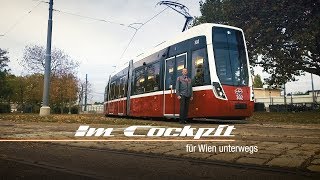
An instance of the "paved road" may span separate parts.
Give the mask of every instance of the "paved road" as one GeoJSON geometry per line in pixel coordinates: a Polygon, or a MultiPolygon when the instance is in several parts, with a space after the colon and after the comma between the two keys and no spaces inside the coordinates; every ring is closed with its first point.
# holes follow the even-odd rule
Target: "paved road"
{"type": "MultiPolygon", "coordinates": [[[[236,141],[229,144],[236,146],[257,146],[259,151],[253,154],[245,153],[202,153],[198,152],[192,153],[187,153],[185,148],[190,142],[147,142],[143,143],[129,142],[120,143],[116,142],[82,143],[76,143],[67,142],[68,145],[83,147],[90,147],[98,149],[111,149],[116,151],[121,150],[142,153],[149,153],[179,157],[186,157],[211,161],[223,161],[231,163],[243,164],[247,163],[255,165],[282,167],[288,167],[306,171],[311,171],[320,173],[320,124],[279,124],[275,123],[271,124],[258,124],[235,124],[236,129],[234,131],[236,141]]],[[[6,139],[75,139],[74,134],[81,123],[63,123],[65,122],[53,123],[47,122],[9,121],[2,119],[0,122],[0,138],[6,139]]],[[[160,123],[161,126],[170,127],[182,127],[176,122],[152,121],[136,120],[135,124],[154,123],[160,123]]],[[[103,127],[124,128],[129,125],[121,125],[117,124],[90,124],[90,127],[103,127]]],[[[196,128],[205,127],[215,127],[217,124],[205,122],[193,122],[191,125],[196,128]]],[[[117,131],[115,138],[123,138],[123,131],[117,131]]],[[[230,143],[206,143],[209,145],[222,146],[230,143]]],[[[201,143],[195,142],[191,144],[197,145],[201,143]]],[[[115,122],[121,119],[113,119],[115,122]]]]}
{"type": "Polygon", "coordinates": [[[95,179],[89,177],[75,174],[71,172],[65,172],[58,170],[53,169],[55,168],[49,167],[44,167],[40,165],[27,162],[23,162],[14,160],[10,160],[0,159],[0,179],[50,179],[52,177],[55,179],[65,179],[84,180],[88,180],[95,179]]]}
{"type": "Polygon", "coordinates": [[[121,151],[101,150],[46,143],[12,142],[1,142],[0,147],[0,173],[3,179],[8,178],[12,179],[21,178],[32,179],[37,178],[64,179],[274,179],[300,179],[319,179],[320,175],[315,173],[308,173],[284,169],[274,169],[255,166],[233,165],[221,163],[208,162],[183,158],[177,158],[158,155],[150,155],[139,153],[132,153],[121,151]]]}

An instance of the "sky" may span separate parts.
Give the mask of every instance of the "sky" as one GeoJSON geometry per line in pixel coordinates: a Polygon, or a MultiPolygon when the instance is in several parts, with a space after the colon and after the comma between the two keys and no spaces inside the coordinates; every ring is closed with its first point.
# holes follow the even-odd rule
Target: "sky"
{"type": "MultiPolygon", "coordinates": [[[[146,24],[138,31],[131,44],[121,59],[121,56],[135,31],[135,30],[126,26],[132,23],[143,23],[167,7],[156,5],[160,0],[54,0],[54,9],[62,11],[62,12],[53,12],[53,23],[52,46],[63,50],[75,60],[79,62],[78,76],[83,82],[85,79],[85,74],[88,74],[88,80],[92,85],[92,98],[88,102],[102,102],[103,98],[104,88],[107,82],[109,75],[115,70],[115,66],[121,66],[130,59],[150,49],[156,45],[166,40],[173,38],[178,35],[181,31],[185,21],[184,17],[171,9],[166,10],[146,24]],[[109,23],[67,14],[65,12],[111,21],[116,23],[109,23]]],[[[17,75],[23,75],[28,74],[19,63],[23,56],[24,47],[31,44],[46,45],[47,24],[48,16],[48,4],[37,0],[0,0],[0,35],[4,33],[4,36],[0,36],[0,48],[8,50],[10,61],[9,65],[11,72],[17,75]]],[[[310,74],[306,73],[306,75],[298,77],[299,81],[295,82],[290,82],[286,84],[287,92],[304,92],[311,89],[311,85],[310,74]]],[[[178,2],[186,5],[189,9],[189,13],[193,16],[200,16],[199,0],[179,0],[178,2]]],[[[257,67],[254,72],[261,75],[263,79],[270,75],[262,71],[262,68],[257,67]]],[[[314,81],[315,89],[320,89],[320,77],[314,75],[314,81]]]]}

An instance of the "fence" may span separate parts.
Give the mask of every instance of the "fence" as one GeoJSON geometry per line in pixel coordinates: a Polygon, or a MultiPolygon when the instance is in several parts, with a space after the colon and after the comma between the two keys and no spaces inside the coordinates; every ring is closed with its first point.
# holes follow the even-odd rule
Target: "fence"
{"type": "MultiPolygon", "coordinates": [[[[286,96],[286,101],[284,96],[279,96],[273,97],[275,96],[265,97],[260,97],[255,99],[255,103],[259,104],[263,103],[267,111],[274,111],[272,112],[279,111],[307,111],[312,109],[313,105],[313,98],[311,94],[307,95],[300,95],[286,96]]],[[[320,104],[320,98],[318,94],[316,97],[315,95],[315,100],[316,104],[320,104]]]]}
{"type": "MultiPolygon", "coordinates": [[[[103,113],[103,107],[104,109],[103,105],[99,104],[98,105],[90,104],[91,105],[87,105],[87,111],[85,112],[90,113],[96,113],[100,114],[103,113]]],[[[82,105],[82,112],[84,112],[84,105],[82,105]]]]}

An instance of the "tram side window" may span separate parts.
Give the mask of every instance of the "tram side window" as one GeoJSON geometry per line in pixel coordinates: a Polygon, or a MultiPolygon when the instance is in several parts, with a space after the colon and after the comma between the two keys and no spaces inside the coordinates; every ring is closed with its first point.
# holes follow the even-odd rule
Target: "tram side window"
{"type": "Polygon", "coordinates": [[[115,97],[115,81],[113,81],[110,86],[110,94],[109,99],[111,100],[115,99],[114,95],[115,97]]]}
{"type": "Polygon", "coordinates": [[[206,54],[206,48],[204,48],[192,52],[192,80],[193,86],[197,86],[208,85],[210,84],[210,80],[209,71],[208,62],[206,54]]]}
{"type": "Polygon", "coordinates": [[[136,70],[135,73],[134,94],[140,94],[144,93],[145,89],[145,73],[144,69],[138,69],[140,70],[136,70]]]}
{"type": "Polygon", "coordinates": [[[120,96],[119,90],[120,88],[120,79],[118,79],[116,80],[115,89],[115,95],[114,93],[115,99],[118,99],[120,96]]]}
{"type": "Polygon", "coordinates": [[[104,98],[104,102],[106,102],[108,99],[108,90],[109,90],[108,86],[110,84],[107,84],[106,88],[105,86],[104,98]]]}
{"type": "Polygon", "coordinates": [[[147,67],[147,73],[146,88],[146,92],[150,92],[157,91],[159,90],[160,80],[160,62],[159,62],[152,64],[148,66],[147,67]]]}
{"type": "Polygon", "coordinates": [[[124,77],[120,79],[120,91],[119,89],[120,92],[119,97],[121,97],[119,98],[126,97],[126,77],[124,77]]]}

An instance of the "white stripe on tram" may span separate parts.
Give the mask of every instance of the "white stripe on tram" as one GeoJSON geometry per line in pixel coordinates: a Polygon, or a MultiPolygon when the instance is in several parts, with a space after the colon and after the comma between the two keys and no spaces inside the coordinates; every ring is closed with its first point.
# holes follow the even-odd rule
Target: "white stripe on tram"
{"type": "MultiPolygon", "coordinates": [[[[171,90],[159,91],[153,92],[142,94],[130,96],[130,99],[134,99],[137,98],[153,96],[158,95],[168,94],[175,93],[175,88],[174,91],[173,89],[171,93],[171,90]]],[[[213,87],[210,85],[206,85],[204,86],[200,86],[194,87],[192,88],[194,92],[199,91],[208,90],[212,90],[213,87]]],[[[126,100],[126,97],[118,99],[115,99],[107,102],[110,103],[115,102],[123,100],[126,100]]]]}

